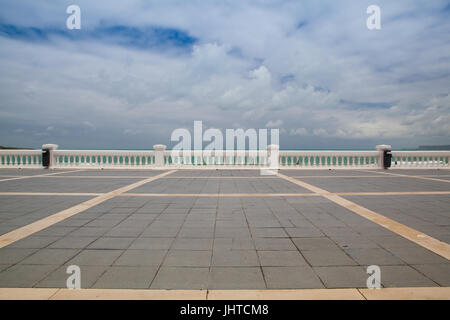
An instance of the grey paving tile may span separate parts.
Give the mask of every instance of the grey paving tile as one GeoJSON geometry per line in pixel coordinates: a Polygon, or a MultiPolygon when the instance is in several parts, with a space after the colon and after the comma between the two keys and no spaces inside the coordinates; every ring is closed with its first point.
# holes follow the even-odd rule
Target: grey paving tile
{"type": "Polygon", "coordinates": [[[123,250],[93,250],[85,249],[87,250],[82,250],[79,254],[69,261],[68,260],[67,265],[91,266],[103,266],[101,265],[107,266],[112,265],[115,260],[125,251],[123,250]]]}
{"type": "MultiPolygon", "coordinates": [[[[324,234],[329,237],[332,238],[338,237],[343,235],[356,237],[360,235],[360,233],[356,230],[352,228],[348,227],[321,227],[320,229],[323,233],[324,234]]],[[[361,234],[365,234],[362,231],[361,234]]]]}
{"type": "Polygon", "coordinates": [[[331,266],[327,267],[313,267],[315,272],[323,282],[326,288],[366,288],[367,284],[367,279],[369,276],[366,272],[364,267],[358,266],[331,266]]]}
{"type": "Polygon", "coordinates": [[[5,270],[11,266],[13,265],[11,264],[0,264],[0,272],[4,270],[5,270]]]}
{"type": "MultiPolygon", "coordinates": [[[[67,266],[62,266],[51,273],[42,280],[35,285],[35,287],[46,288],[67,288],[67,279],[72,274],[67,273],[67,266]]],[[[82,289],[90,288],[105,271],[109,267],[105,266],[80,266],[80,284],[82,289]]]]}
{"type": "Polygon", "coordinates": [[[343,266],[356,265],[357,263],[353,260],[341,250],[328,249],[324,250],[316,250],[312,251],[304,250],[306,251],[301,251],[303,255],[310,265],[315,266],[343,266]]]}
{"type": "Polygon", "coordinates": [[[212,251],[199,251],[177,250],[173,250],[168,253],[163,263],[164,266],[192,267],[209,267],[210,265],[212,251]]]}
{"type": "Polygon", "coordinates": [[[295,267],[263,267],[263,271],[268,290],[269,289],[309,289],[324,288],[324,286],[320,280],[311,267],[307,266],[297,266],[295,267]]]}
{"type": "Polygon", "coordinates": [[[424,248],[420,247],[392,247],[387,250],[392,253],[404,261],[408,264],[420,264],[441,263],[446,263],[447,261],[446,259],[424,248]]]}
{"type": "Polygon", "coordinates": [[[95,219],[85,225],[85,227],[113,227],[119,224],[122,221],[119,219],[95,219]]]}
{"type": "Polygon", "coordinates": [[[276,238],[255,238],[254,240],[256,249],[259,250],[292,250],[296,251],[297,250],[295,246],[291,240],[290,239],[276,238]]]}
{"type": "Polygon", "coordinates": [[[437,284],[420,273],[409,266],[380,266],[381,272],[381,284],[385,287],[430,287],[437,286],[437,284]]]}
{"type": "Polygon", "coordinates": [[[371,237],[372,242],[373,241],[382,247],[388,249],[394,248],[413,247],[417,247],[417,244],[409,240],[398,235],[393,235],[395,236],[381,236],[371,237]]]}
{"type": "Polygon", "coordinates": [[[154,237],[156,238],[138,238],[133,242],[129,248],[130,249],[135,249],[156,250],[160,250],[169,249],[174,241],[175,238],[158,238],[154,237]]]}
{"type": "Polygon", "coordinates": [[[214,236],[217,238],[247,238],[247,239],[251,238],[250,230],[246,227],[217,227],[215,231],[214,236]]]}
{"type": "Polygon", "coordinates": [[[56,226],[52,226],[38,232],[33,235],[38,236],[64,236],[73,231],[77,229],[77,227],[72,227],[56,226]]]}
{"type": "Polygon", "coordinates": [[[277,266],[281,266],[285,267],[290,266],[305,266],[308,264],[303,257],[299,252],[295,251],[258,251],[258,255],[260,260],[261,266],[270,266],[268,267],[277,266]]]}
{"type": "MultiPolygon", "coordinates": [[[[39,249],[47,247],[47,246],[56,241],[61,238],[60,237],[40,236],[29,236],[25,238],[17,241],[6,247],[10,248],[14,248],[39,249]]],[[[1,255],[1,250],[0,252],[0,257],[1,255]]]]}
{"type": "Polygon", "coordinates": [[[313,238],[293,238],[292,240],[299,250],[315,250],[334,249],[338,249],[339,247],[331,239],[324,237],[317,237],[313,238]]]}
{"type": "Polygon", "coordinates": [[[253,219],[249,219],[249,221],[248,223],[250,227],[255,228],[268,228],[275,227],[273,228],[279,227],[277,228],[281,227],[281,226],[278,220],[274,219],[266,219],[257,218],[253,219]]]}
{"type": "Polygon", "coordinates": [[[49,273],[54,270],[59,266],[56,265],[15,265],[0,273],[0,287],[23,287],[28,288],[32,287],[49,273]]]}
{"type": "Polygon", "coordinates": [[[39,250],[23,260],[19,262],[20,264],[33,265],[61,265],[63,264],[76,255],[80,251],[77,249],[41,249],[39,250]]]}
{"type": "Polygon", "coordinates": [[[252,239],[242,238],[214,238],[213,250],[253,250],[256,248],[252,239]]]}
{"type": "Polygon", "coordinates": [[[313,227],[314,229],[314,225],[307,219],[305,218],[301,218],[298,217],[294,218],[289,218],[290,223],[291,221],[292,227],[313,227]]]}
{"type": "Polygon", "coordinates": [[[167,250],[126,250],[114,263],[114,265],[121,266],[160,266],[164,258],[167,253],[167,250]]]}
{"type": "Polygon", "coordinates": [[[139,219],[126,219],[115,225],[115,228],[130,228],[139,229],[141,233],[151,222],[152,221],[150,221],[139,219]]]}
{"type": "Polygon", "coordinates": [[[92,287],[93,288],[127,289],[144,289],[149,288],[152,281],[158,269],[157,267],[132,267],[114,266],[109,268],[108,268],[106,272],[102,275],[92,287]]]}
{"type": "Polygon", "coordinates": [[[366,248],[378,248],[380,247],[376,242],[371,239],[358,235],[359,236],[340,234],[342,235],[337,235],[329,237],[333,240],[333,241],[337,243],[338,246],[344,249],[355,248],[353,249],[366,248]]]}
{"type": "Polygon", "coordinates": [[[80,227],[90,222],[93,219],[76,219],[70,218],[58,223],[58,226],[79,227],[80,227]]]}
{"type": "Polygon", "coordinates": [[[205,267],[161,267],[151,285],[151,289],[191,289],[189,290],[198,289],[205,289],[207,288],[209,273],[209,268],[205,267]]]}
{"type": "Polygon", "coordinates": [[[239,266],[243,267],[250,266],[259,266],[258,257],[255,250],[216,250],[213,252],[212,263],[213,266],[234,266],[238,267],[239,266]]]}
{"type": "Polygon", "coordinates": [[[60,239],[54,242],[48,246],[48,248],[71,249],[81,249],[86,247],[97,239],[97,237],[78,237],[68,236],[60,239]]]}
{"type": "Polygon", "coordinates": [[[266,287],[262,273],[260,267],[212,267],[209,275],[208,288],[211,289],[265,289],[266,287]]]}
{"type": "Polygon", "coordinates": [[[238,219],[216,220],[216,227],[223,228],[241,227],[245,227],[247,226],[247,222],[244,216],[243,216],[238,219]]]}
{"type": "Polygon", "coordinates": [[[192,228],[182,227],[178,235],[178,237],[185,238],[213,238],[214,236],[214,229],[212,228],[192,228]]]}
{"type": "Polygon", "coordinates": [[[289,237],[288,235],[283,228],[251,228],[251,233],[254,238],[273,238],[271,237],[280,238],[285,238],[289,237]]]}
{"type": "Polygon", "coordinates": [[[310,219],[311,223],[317,227],[346,227],[346,224],[341,221],[337,220],[339,219],[329,218],[325,218],[327,219],[310,219]]]}
{"type": "Polygon", "coordinates": [[[417,270],[428,278],[439,284],[441,286],[450,286],[450,266],[449,262],[444,264],[429,264],[413,265],[412,267],[417,270]]]}
{"type": "Polygon", "coordinates": [[[107,215],[122,214],[127,214],[127,215],[131,214],[137,210],[136,208],[132,207],[118,207],[110,210],[107,214],[107,215]]]}
{"type": "Polygon", "coordinates": [[[212,250],[213,246],[213,239],[211,238],[176,238],[173,244],[171,249],[174,250],[212,250]]]}
{"type": "Polygon", "coordinates": [[[120,227],[119,227],[115,227],[109,231],[105,234],[105,237],[138,237],[143,231],[143,229],[141,228],[120,227]]]}
{"type": "Polygon", "coordinates": [[[150,226],[150,227],[144,230],[142,234],[141,233],[141,237],[175,237],[178,233],[180,229],[179,227],[156,227],[156,228],[151,225],[150,226]]]}
{"type": "Polygon", "coordinates": [[[110,228],[100,227],[82,227],[77,229],[76,229],[69,233],[70,236],[81,237],[100,237],[110,230],[110,228]]]}
{"type": "Polygon", "coordinates": [[[124,249],[128,248],[135,239],[136,238],[126,237],[101,237],[92,243],[87,247],[90,249],[124,249]]]}
{"type": "Polygon", "coordinates": [[[402,260],[397,257],[386,250],[381,248],[365,248],[363,249],[349,249],[345,250],[353,259],[361,265],[401,265],[406,264],[402,260]]]}

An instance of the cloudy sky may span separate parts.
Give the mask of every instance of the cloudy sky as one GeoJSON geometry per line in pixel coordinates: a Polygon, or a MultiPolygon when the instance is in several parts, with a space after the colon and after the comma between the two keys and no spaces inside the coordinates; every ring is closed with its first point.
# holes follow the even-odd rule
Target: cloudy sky
{"type": "Polygon", "coordinates": [[[450,144],[450,2],[446,0],[353,0],[157,0],[97,1],[77,0],[0,0],[0,145],[38,147],[44,143],[57,143],[62,148],[148,149],[158,142],[169,145],[171,132],[178,128],[192,129],[194,120],[202,120],[205,128],[280,128],[280,146],[285,149],[373,148],[376,144],[387,143],[399,148],[428,144],[450,144]],[[371,30],[366,27],[367,7],[373,4],[381,6],[382,30],[371,30]],[[81,30],[68,30],[66,7],[75,3],[81,7],[81,30]]]}

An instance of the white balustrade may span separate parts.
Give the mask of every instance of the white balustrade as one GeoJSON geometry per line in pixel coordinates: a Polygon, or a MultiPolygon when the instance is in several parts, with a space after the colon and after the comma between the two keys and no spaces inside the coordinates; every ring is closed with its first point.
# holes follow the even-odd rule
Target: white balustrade
{"type": "Polygon", "coordinates": [[[0,168],[42,168],[42,150],[21,150],[10,149],[6,150],[0,150],[0,168]]]}
{"type": "Polygon", "coordinates": [[[392,151],[392,162],[391,167],[395,168],[449,168],[450,151],[392,151]]]}
{"type": "Polygon", "coordinates": [[[280,158],[280,168],[284,169],[289,168],[304,169],[302,168],[315,169],[343,169],[366,168],[379,168],[379,151],[296,151],[298,150],[292,151],[279,150],[280,158]]]}
{"type": "MultiPolygon", "coordinates": [[[[267,151],[229,150],[166,150],[164,145],[155,145],[153,150],[51,150],[51,168],[109,168],[113,169],[178,168],[182,169],[205,168],[229,168],[254,169],[267,168],[278,151],[279,169],[374,169],[381,168],[382,151],[378,150],[368,151],[318,151],[278,150],[274,148],[267,151]]],[[[449,168],[450,151],[392,151],[392,168],[449,168]]],[[[42,168],[42,150],[0,150],[0,168],[42,168]]]]}
{"type": "Polygon", "coordinates": [[[124,169],[128,168],[133,169],[146,168],[150,168],[154,167],[154,157],[155,151],[121,150],[56,150],[52,152],[53,163],[52,168],[119,168],[124,169]]]}

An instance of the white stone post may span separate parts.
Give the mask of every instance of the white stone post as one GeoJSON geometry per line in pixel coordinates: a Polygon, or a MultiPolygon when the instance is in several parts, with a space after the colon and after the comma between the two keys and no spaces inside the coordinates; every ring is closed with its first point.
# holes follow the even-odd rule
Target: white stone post
{"type": "Polygon", "coordinates": [[[166,145],[158,144],[156,145],[154,145],[153,148],[155,152],[155,166],[158,167],[162,167],[165,165],[164,160],[164,154],[167,147],[166,145]]]}
{"type": "Polygon", "coordinates": [[[265,167],[261,168],[260,173],[262,175],[277,175],[279,168],[279,145],[272,144],[267,146],[268,163],[268,167],[264,168],[265,167]]]}
{"type": "Polygon", "coordinates": [[[387,151],[391,151],[392,149],[391,145],[378,145],[377,144],[376,149],[379,153],[378,166],[380,169],[384,169],[384,152],[387,151]]]}

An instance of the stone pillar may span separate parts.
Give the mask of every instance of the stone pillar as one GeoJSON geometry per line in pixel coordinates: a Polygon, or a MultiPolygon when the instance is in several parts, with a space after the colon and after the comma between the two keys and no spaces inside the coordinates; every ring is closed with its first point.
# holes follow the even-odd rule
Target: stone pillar
{"type": "Polygon", "coordinates": [[[379,153],[378,160],[378,167],[381,169],[385,169],[386,167],[384,161],[384,157],[385,151],[391,151],[392,149],[391,145],[378,145],[377,144],[376,149],[379,153]]]}
{"type": "Polygon", "coordinates": [[[43,150],[42,157],[42,163],[44,167],[44,168],[51,169],[52,169],[55,163],[54,154],[53,156],[53,151],[58,149],[58,145],[56,144],[43,144],[42,147],[42,152],[43,150]]]}
{"type": "Polygon", "coordinates": [[[165,166],[164,159],[164,153],[167,147],[166,145],[158,144],[156,145],[154,145],[153,148],[155,152],[155,166],[157,167],[161,167],[165,166]]]}
{"type": "Polygon", "coordinates": [[[278,173],[279,167],[279,145],[272,144],[267,146],[268,166],[261,169],[260,172],[261,175],[275,175],[278,173]]]}

